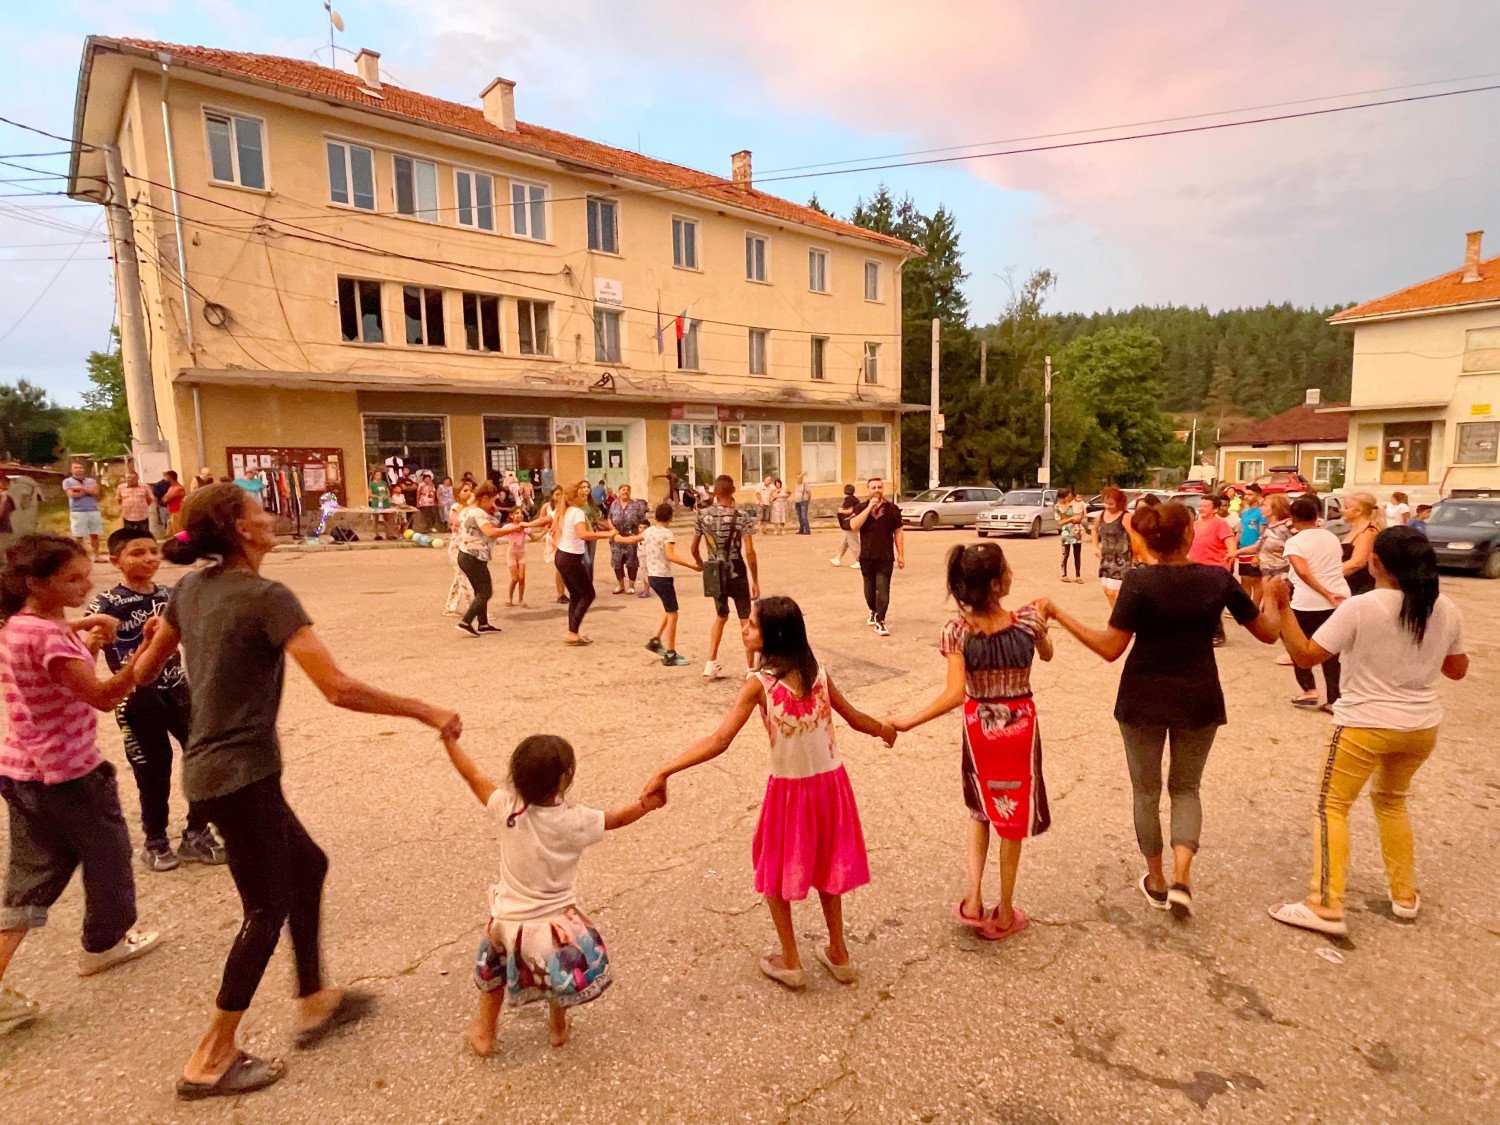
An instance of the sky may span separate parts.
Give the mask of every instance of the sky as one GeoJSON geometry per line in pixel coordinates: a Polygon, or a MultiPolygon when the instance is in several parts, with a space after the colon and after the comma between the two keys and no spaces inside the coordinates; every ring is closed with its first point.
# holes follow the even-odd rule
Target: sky
{"type": "MultiPolygon", "coordinates": [[[[516,79],[517,117],[726,176],[731,152],[749,147],[762,188],[801,202],[813,194],[840,215],[883,183],[928,211],[943,203],[959,220],[973,319],[995,320],[1014,282],[1045,266],[1059,277],[1048,308],[1061,312],[1173,303],[1222,308],[1284,301],[1321,307],[1373,297],[1461,266],[1465,231],[1489,228],[1486,257],[1500,253],[1500,148],[1494,141],[1500,90],[1194,134],[871,171],[828,162],[913,160],[972,153],[1066,143],[1500,83],[1500,4],[1247,0],[1140,5],[1062,0],[1046,5],[1015,0],[764,0],[749,6],[672,0],[490,0],[341,0],[342,47],[380,50],[386,80],[470,104],[495,75],[516,79]],[[765,182],[786,168],[820,175],[765,182]]],[[[86,383],[84,357],[105,345],[115,313],[100,209],[44,194],[62,183],[2,165],[0,207],[0,383],[28,377],[71,406],[86,383]]],[[[87,34],[128,35],[296,57],[328,56],[326,17],[319,0],[133,0],[125,12],[102,0],[2,5],[0,31],[10,56],[0,115],[64,135],[70,130],[81,48],[87,34]]],[[[55,143],[0,123],[0,155],[55,150],[55,143]]],[[[20,162],[59,171],[66,158],[37,157],[20,162]]]]}

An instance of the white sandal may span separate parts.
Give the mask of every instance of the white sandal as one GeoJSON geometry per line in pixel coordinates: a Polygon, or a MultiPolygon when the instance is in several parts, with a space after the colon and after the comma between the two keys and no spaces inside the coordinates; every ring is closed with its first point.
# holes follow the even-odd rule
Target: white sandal
{"type": "Polygon", "coordinates": [[[771,958],[780,950],[766,952],[759,961],[760,971],[769,978],[794,991],[802,990],[806,984],[806,974],[802,968],[793,969],[775,965],[771,958]]]}
{"type": "Polygon", "coordinates": [[[1393,915],[1398,918],[1408,920],[1413,920],[1417,918],[1420,911],[1421,904],[1420,895],[1416,895],[1413,905],[1409,907],[1401,905],[1394,898],[1390,899],[1390,903],[1393,915]]]}
{"type": "Polygon", "coordinates": [[[858,979],[858,970],[849,962],[838,964],[832,961],[825,947],[820,944],[815,947],[815,954],[817,959],[837,982],[843,984],[854,984],[858,979]]]}
{"type": "Polygon", "coordinates": [[[1331,936],[1344,936],[1347,932],[1347,925],[1343,919],[1332,920],[1324,918],[1315,912],[1303,902],[1274,904],[1268,908],[1268,912],[1273,919],[1284,924],[1331,936]]]}

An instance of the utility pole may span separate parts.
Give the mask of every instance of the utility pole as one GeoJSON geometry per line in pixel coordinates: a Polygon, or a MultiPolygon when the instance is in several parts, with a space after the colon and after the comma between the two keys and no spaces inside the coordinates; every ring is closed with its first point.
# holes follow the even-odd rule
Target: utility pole
{"type": "Polygon", "coordinates": [[[940,471],[940,451],[942,440],[940,428],[942,422],[939,405],[940,375],[940,318],[933,318],[931,325],[931,379],[930,414],[929,488],[939,487],[940,471]]]}
{"type": "Polygon", "coordinates": [[[981,340],[980,345],[979,368],[979,385],[982,387],[987,385],[987,340],[981,340]]]}
{"type": "Polygon", "coordinates": [[[1044,446],[1042,462],[1038,476],[1038,483],[1044,487],[1050,486],[1050,474],[1052,431],[1052,365],[1051,356],[1047,354],[1044,358],[1044,446]]]}
{"type": "Polygon", "coordinates": [[[132,215],[128,206],[122,162],[117,145],[104,145],[109,196],[106,209],[111,245],[117,273],[116,289],[121,341],[121,357],[136,468],[141,471],[140,454],[142,450],[158,451],[162,449],[151,363],[142,304],[142,292],[132,215]]]}

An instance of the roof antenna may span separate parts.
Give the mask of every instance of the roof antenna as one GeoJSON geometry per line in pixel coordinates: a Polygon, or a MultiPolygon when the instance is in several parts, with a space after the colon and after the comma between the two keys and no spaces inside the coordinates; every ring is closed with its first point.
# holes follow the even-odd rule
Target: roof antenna
{"type": "Polygon", "coordinates": [[[344,22],[340,14],[331,7],[331,0],[325,0],[323,6],[328,14],[329,30],[330,67],[336,67],[336,55],[335,32],[343,32],[345,28],[344,22]]]}

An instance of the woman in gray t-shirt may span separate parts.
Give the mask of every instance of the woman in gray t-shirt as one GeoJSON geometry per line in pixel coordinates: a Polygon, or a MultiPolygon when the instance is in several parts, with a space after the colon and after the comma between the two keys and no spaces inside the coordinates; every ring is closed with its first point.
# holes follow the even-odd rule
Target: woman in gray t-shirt
{"type": "Polygon", "coordinates": [[[289,807],[281,791],[282,758],[276,729],[286,653],[290,653],[332,704],[349,710],[414,718],[453,738],[462,727],[455,713],[366,685],[344,674],[312,629],[311,620],[290,589],[259,574],[262,561],[275,544],[274,521],[255,496],[227,482],[195,491],[183,509],[185,530],[166,544],[166,558],[183,565],[210,558],[212,564],[184,576],[175,587],[166,614],[136,663],[138,679],[149,682],[181,646],[192,694],[192,719],[182,767],[184,793],[214,822],[224,840],[228,865],[243,906],[244,920],[229,953],[212,1023],[184,1068],[176,1090],[186,1100],[238,1095],[268,1086],[285,1073],[280,1059],[256,1059],[236,1047],[236,1030],[260,982],[284,924],[290,930],[297,973],[299,1005],[297,1046],[315,1046],[334,1028],[357,1020],[373,1006],[370,995],[327,985],[320,966],[320,904],[328,860],[289,807]]]}

